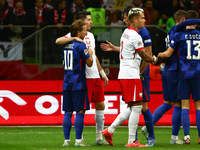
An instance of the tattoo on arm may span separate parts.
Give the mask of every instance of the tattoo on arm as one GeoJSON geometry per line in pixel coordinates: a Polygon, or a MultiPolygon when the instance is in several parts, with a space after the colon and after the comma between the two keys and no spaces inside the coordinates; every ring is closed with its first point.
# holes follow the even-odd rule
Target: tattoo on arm
{"type": "Polygon", "coordinates": [[[138,51],[139,54],[142,59],[147,62],[152,62],[153,60],[152,56],[148,55],[144,50],[142,50],[138,51]]]}

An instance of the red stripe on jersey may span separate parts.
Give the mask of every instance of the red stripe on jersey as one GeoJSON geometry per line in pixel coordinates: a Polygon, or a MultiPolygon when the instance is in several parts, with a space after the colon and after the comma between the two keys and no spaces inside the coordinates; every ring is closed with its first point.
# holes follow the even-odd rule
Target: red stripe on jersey
{"type": "Polygon", "coordinates": [[[142,48],[135,49],[136,52],[144,49],[144,47],[140,47],[142,48]]]}
{"type": "Polygon", "coordinates": [[[138,34],[138,32],[135,28],[128,26],[128,29],[133,30],[135,30],[138,34]]]}

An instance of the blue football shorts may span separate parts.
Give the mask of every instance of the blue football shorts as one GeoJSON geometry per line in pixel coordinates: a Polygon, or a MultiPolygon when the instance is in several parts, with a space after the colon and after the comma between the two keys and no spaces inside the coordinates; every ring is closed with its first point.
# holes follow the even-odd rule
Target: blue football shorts
{"type": "Polygon", "coordinates": [[[76,90],[72,91],[63,91],[63,111],[68,112],[78,111],[83,110],[89,110],[90,108],[88,96],[87,90],[76,90]]]}

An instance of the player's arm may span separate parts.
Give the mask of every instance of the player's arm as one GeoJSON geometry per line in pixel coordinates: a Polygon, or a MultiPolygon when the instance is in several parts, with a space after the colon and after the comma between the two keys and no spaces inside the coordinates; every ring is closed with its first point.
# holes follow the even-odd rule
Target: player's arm
{"type": "Polygon", "coordinates": [[[113,51],[120,52],[120,48],[121,47],[115,46],[113,44],[106,40],[106,41],[108,44],[103,43],[102,42],[100,46],[103,51],[113,51]]]}
{"type": "Polygon", "coordinates": [[[65,36],[57,38],[55,43],[58,45],[62,45],[68,43],[72,41],[76,41],[74,40],[82,42],[84,43],[85,42],[81,39],[77,37],[70,37],[65,36]]]}
{"type": "Polygon", "coordinates": [[[169,48],[165,51],[158,54],[157,59],[162,58],[168,58],[173,54],[174,50],[170,45],[169,48]]]}
{"type": "Polygon", "coordinates": [[[176,32],[178,32],[186,28],[186,26],[191,25],[200,24],[200,19],[188,19],[182,22],[176,26],[176,32]]]}
{"type": "Polygon", "coordinates": [[[146,53],[144,48],[143,50],[142,48],[142,50],[137,51],[140,56],[144,61],[149,62],[156,63],[157,61],[157,60],[155,56],[151,56],[146,53]]]}
{"type": "MultiPolygon", "coordinates": [[[[140,67],[140,74],[144,74],[143,73],[147,67],[149,63],[145,61],[143,61],[140,67]]],[[[152,46],[147,46],[146,48],[145,46],[145,51],[148,55],[152,56],[152,46]]]]}
{"type": "Polygon", "coordinates": [[[93,52],[91,48],[88,49],[89,56],[90,57],[86,59],[85,62],[88,67],[91,67],[93,63],[93,59],[92,56],[93,52]]]}

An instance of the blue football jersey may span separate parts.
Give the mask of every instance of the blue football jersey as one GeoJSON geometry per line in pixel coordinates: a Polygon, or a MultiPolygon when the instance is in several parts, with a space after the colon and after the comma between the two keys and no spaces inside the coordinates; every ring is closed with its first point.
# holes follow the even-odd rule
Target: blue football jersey
{"type": "Polygon", "coordinates": [[[86,65],[85,60],[89,58],[89,56],[88,51],[85,44],[81,42],[76,41],[72,41],[65,46],[62,51],[63,57],[63,63],[64,73],[63,90],[86,90],[87,88],[86,82],[85,69],[86,65]]]}
{"type": "MultiPolygon", "coordinates": [[[[177,67],[178,61],[178,52],[176,51],[175,50],[169,59],[168,57],[166,64],[165,62],[165,66],[163,70],[163,71],[176,70],[178,69],[178,65],[177,67]]],[[[165,39],[166,44],[166,48],[167,50],[170,44],[170,40],[171,41],[176,31],[176,26],[173,26],[169,31],[166,38],[165,39]]]]}
{"type": "MultiPolygon", "coordinates": [[[[149,31],[144,27],[145,28],[140,29],[138,32],[142,38],[144,45],[144,47],[151,46],[152,45],[151,38],[149,31]]],[[[143,74],[144,77],[146,78],[150,78],[150,76],[149,65],[148,65],[143,74]]]]}
{"type": "Polygon", "coordinates": [[[176,51],[178,51],[179,63],[179,79],[183,79],[200,78],[200,31],[195,29],[186,29],[188,30],[184,30],[175,34],[171,42],[170,46],[176,51]]]}

